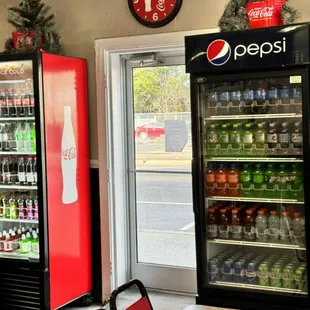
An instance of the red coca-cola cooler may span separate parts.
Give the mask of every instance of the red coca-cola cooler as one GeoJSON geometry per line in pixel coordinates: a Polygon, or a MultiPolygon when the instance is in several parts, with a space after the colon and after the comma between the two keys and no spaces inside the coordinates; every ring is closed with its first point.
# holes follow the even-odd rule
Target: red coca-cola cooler
{"type": "Polygon", "coordinates": [[[30,53],[15,55],[0,55],[0,309],[56,309],[79,298],[86,303],[90,303],[91,279],[91,243],[88,130],[87,77],[86,60],[41,53],[30,53]]]}

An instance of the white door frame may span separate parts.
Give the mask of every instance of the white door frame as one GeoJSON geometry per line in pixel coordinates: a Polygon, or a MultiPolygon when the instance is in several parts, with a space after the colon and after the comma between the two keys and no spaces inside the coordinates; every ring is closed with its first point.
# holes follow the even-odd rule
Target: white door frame
{"type": "Polygon", "coordinates": [[[121,56],[130,53],[141,53],[184,49],[184,38],[188,36],[218,32],[218,28],[199,30],[127,37],[100,39],[95,40],[96,66],[97,108],[98,152],[101,222],[102,281],[102,292],[103,298],[107,297],[112,289],[122,284],[128,280],[129,256],[128,241],[126,236],[127,230],[127,215],[125,211],[126,192],[115,192],[115,185],[123,182],[125,173],[121,143],[117,145],[112,143],[112,138],[119,137],[121,142],[124,134],[122,124],[118,123],[120,113],[119,108],[126,98],[121,98],[122,88],[121,56]],[[119,124],[119,126],[113,126],[113,124],[119,124]],[[118,152],[114,152],[117,147],[118,152]]]}

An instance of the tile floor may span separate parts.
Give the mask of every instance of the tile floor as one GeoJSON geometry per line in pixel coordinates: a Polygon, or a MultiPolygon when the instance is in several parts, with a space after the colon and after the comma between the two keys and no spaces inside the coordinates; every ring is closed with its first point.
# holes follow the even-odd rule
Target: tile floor
{"type": "MultiPolygon", "coordinates": [[[[153,306],[154,310],[184,310],[187,306],[196,304],[194,297],[187,296],[181,295],[164,293],[156,292],[149,292],[149,296],[153,306]]],[[[136,290],[131,290],[119,295],[118,304],[119,310],[124,310],[139,298],[139,295],[136,290]]],[[[81,308],[71,307],[69,306],[62,309],[64,310],[94,310],[101,309],[99,305],[94,305],[87,308],[81,308]]],[[[207,307],[207,310],[226,310],[224,309],[215,308],[211,307],[207,307]]],[[[108,306],[103,308],[109,310],[108,306]]]]}

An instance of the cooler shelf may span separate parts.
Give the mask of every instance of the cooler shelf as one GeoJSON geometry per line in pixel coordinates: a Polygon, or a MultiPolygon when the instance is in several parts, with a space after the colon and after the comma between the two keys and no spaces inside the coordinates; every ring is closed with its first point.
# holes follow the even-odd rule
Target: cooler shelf
{"type": "Polygon", "coordinates": [[[11,190],[9,189],[25,190],[37,190],[37,186],[28,186],[12,185],[0,185],[0,189],[7,189],[11,190]]]}
{"type": "Polygon", "coordinates": [[[3,121],[35,121],[35,117],[0,117],[0,122],[3,121]]]}
{"type": "Polygon", "coordinates": [[[27,254],[21,254],[18,252],[0,252],[0,258],[8,258],[12,259],[27,260],[27,261],[32,260],[39,260],[39,255],[29,253],[27,254]]]}
{"type": "Polygon", "coordinates": [[[33,224],[38,224],[38,221],[36,220],[30,220],[24,219],[26,220],[14,219],[0,218],[0,222],[8,222],[22,224],[22,223],[33,224]]]}
{"type": "Polygon", "coordinates": [[[34,152],[23,152],[7,151],[0,151],[0,156],[3,155],[35,155],[38,153],[34,152]]]}
{"type": "Polygon", "coordinates": [[[211,282],[210,285],[216,285],[214,286],[241,288],[251,289],[256,290],[270,291],[286,293],[292,294],[307,295],[308,295],[308,293],[301,290],[295,289],[280,288],[276,287],[271,287],[256,285],[247,284],[237,283],[227,282],[217,281],[215,282],[211,282]]]}
{"type": "Polygon", "coordinates": [[[302,118],[302,114],[290,113],[282,113],[280,114],[260,114],[240,115],[229,115],[215,116],[211,116],[204,119],[204,120],[208,121],[209,120],[237,120],[242,119],[246,120],[253,119],[269,119],[288,118],[302,118]]]}
{"type": "Polygon", "coordinates": [[[205,162],[257,162],[278,162],[282,163],[291,162],[302,163],[303,161],[302,159],[298,158],[291,157],[289,158],[270,158],[256,157],[258,158],[250,157],[243,157],[239,158],[233,157],[212,157],[208,158],[204,158],[205,162]]]}
{"type": "Polygon", "coordinates": [[[292,204],[304,204],[304,202],[299,201],[291,199],[279,199],[259,198],[255,198],[235,197],[225,197],[217,196],[213,196],[211,197],[205,198],[207,203],[207,200],[214,201],[221,201],[240,202],[253,202],[272,203],[292,204]]]}
{"type": "Polygon", "coordinates": [[[214,244],[225,244],[230,245],[249,246],[255,247],[274,248],[284,249],[297,250],[306,250],[306,248],[303,248],[295,245],[291,245],[274,243],[265,243],[253,242],[243,241],[229,240],[219,239],[216,239],[212,240],[207,240],[207,243],[214,244]]]}

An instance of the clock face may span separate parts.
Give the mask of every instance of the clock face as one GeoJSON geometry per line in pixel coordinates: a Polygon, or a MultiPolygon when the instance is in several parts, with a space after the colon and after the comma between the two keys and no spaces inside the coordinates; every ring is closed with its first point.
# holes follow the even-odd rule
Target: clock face
{"type": "Polygon", "coordinates": [[[136,19],[142,24],[148,27],[160,27],[165,25],[172,21],[177,15],[182,5],[182,0],[128,0],[130,10],[136,19]]]}

